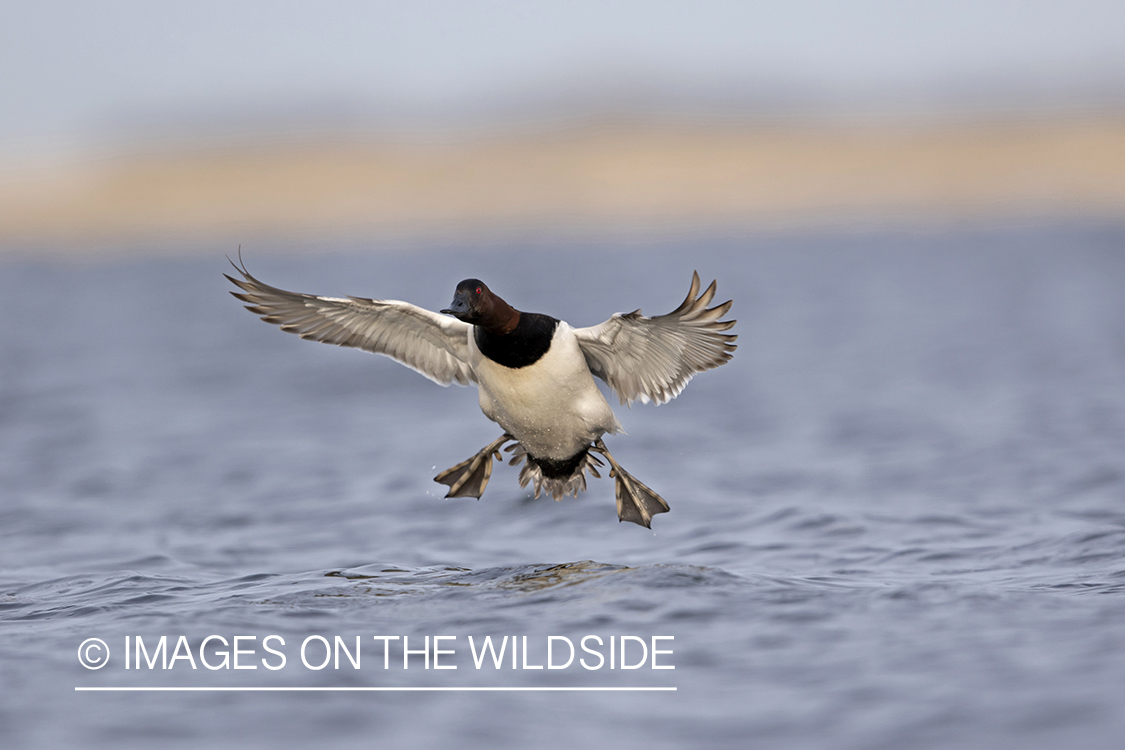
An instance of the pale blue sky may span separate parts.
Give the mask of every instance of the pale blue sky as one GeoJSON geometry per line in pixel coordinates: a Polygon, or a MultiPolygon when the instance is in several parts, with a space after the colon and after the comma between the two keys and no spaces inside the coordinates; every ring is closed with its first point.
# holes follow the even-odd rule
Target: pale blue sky
{"type": "Polygon", "coordinates": [[[0,151],[34,151],[94,143],[116,132],[251,117],[348,117],[371,122],[436,122],[539,107],[564,111],[582,99],[601,106],[657,105],[741,110],[818,103],[836,109],[947,106],[952,102],[1030,101],[1035,105],[1113,105],[1125,91],[1125,2],[1102,0],[971,0],[912,2],[901,0],[792,0],[768,3],[708,1],[530,2],[427,0],[406,2],[193,0],[186,2],[55,0],[0,0],[0,151]]]}

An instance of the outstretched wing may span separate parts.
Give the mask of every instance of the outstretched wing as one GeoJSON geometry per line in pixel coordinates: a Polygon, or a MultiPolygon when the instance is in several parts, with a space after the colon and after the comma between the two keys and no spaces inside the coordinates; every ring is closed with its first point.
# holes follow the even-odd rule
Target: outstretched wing
{"type": "Polygon", "coordinates": [[[617,313],[600,325],[575,330],[591,372],[605,381],[617,394],[624,405],[636,400],[665,403],[678,395],[696,373],[722,365],[731,359],[737,335],[721,333],[735,325],[735,320],[720,320],[731,308],[731,301],[707,309],[717,290],[715,281],[701,294],[699,274],[694,272],[691,288],[684,302],[674,312],[651,318],[643,316],[639,310],[626,314],[617,313]]]}
{"type": "Polygon", "coordinates": [[[465,385],[475,380],[469,361],[468,337],[470,325],[451,317],[433,312],[402,301],[369,299],[353,297],[341,298],[322,297],[290,292],[267,285],[250,274],[244,266],[234,265],[242,279],[225,276],[243,292],[230,292],[233,296],[247,303],[246,308],[266,321],[280,326],[281,330],[296,334],[302,338],[384,354],[413,369],[435,382],[447,386],[453,382],[465,385]]]}

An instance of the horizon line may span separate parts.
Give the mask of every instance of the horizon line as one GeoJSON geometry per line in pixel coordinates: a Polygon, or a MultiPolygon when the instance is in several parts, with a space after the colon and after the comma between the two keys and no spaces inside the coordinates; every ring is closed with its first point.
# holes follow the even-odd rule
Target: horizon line
{"type": "Polygon", "coordinates": [[[674,686],[641,687],[587,686],[529,687],[507,686],[492,687],[488,686],[408,686],[404,687],[384,686],[217,686],[210,687],[193,686],[75,686],[75,692],[443,692],[651,692],[674,692],[679,689],[674,686]]]}

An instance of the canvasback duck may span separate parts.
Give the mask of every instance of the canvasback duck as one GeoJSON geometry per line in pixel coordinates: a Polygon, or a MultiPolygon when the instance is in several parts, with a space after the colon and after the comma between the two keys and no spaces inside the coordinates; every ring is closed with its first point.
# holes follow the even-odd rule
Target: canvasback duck
{"type": "Polygon", "coordinates": [[[668,314],[650,318],[638,311],[616,314],[596,327],[575,328],[549,315],[517,311],[477,278],[459,282],[451,306],[436,313],[403,301],[324,297],[290,292],[263,283],[250,274],[241,260],[235,268],[242,278],[226,277],[243,291],[233,293],[256,316],[302,338],[384,354],[442,385],[476,383],[482,412],[505,432],[471,458],[437,475],[434,480],[449,487],[446,497],[481,497],[490,478],[493,458],[501,460],[501,447],[512,454],[510,465],[523,464],[519,478],[521,488],[533,482],[536,498],[543,492],[557,499],[586,490],[586,471],[600,478],[598,453],[608,461],[613,478],[619,519],[650,527],[652,516],[670,510],[664,499],[619,466],[606,447],[601,436],[624,431],[594,380],[595,375],[608,384],[624,405],[635,401],[663,403],[677,396],[696,373],[722,365],[731,359],[737,335],[724,333],[737,321],[721,319],[731,308],[731,300],[708,309],[717,289],[714,281],[700,294],[700,278],[695,272],[685,302],[668,314]]]}

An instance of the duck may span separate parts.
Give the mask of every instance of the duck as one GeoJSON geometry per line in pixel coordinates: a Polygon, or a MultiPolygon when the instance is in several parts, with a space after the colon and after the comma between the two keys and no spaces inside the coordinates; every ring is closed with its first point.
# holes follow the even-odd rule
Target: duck
{"type": "Polygon", "coordinates": [[[594,378],[605,382],[625,407],[635,402],[663,404],[678,396],[695,374],[726,364],[735,353],[737,334],[726,333],[737,321],[724,319],[733,304],[732,300],[710,307],[718,288],[715,280],[701,292],[699,272],[694,272],[686,299],[670,313],[648,318],[639,310],[616,314],[597,326],[578,328],[547,314],[517,310],[476,277],[458,282],[450,306],[435,312],[404,301],[353,297],[327,297],[287,291],[261,282],[249,272],[239,253],[239,262],[230,261],[239,277],[223,274],[238,290],[230,293],[262,320],[305,339],[386,355],[441,385],[477,385],[482,414],[502,428],[504,434],[466,460],[438,474],[433,480],[448,487],[445,497],[481,497],[490,480],[493,461],[510,452],[509,465],[521,465],[519,485],[557,499],[587,491],[586,473],[599,479],[604,457],[614,480],[618,519],[650,528],[653,516],[671,510],[666,500],[621,467],[606,447],[603,436],[625,432],[594,378]]]}

